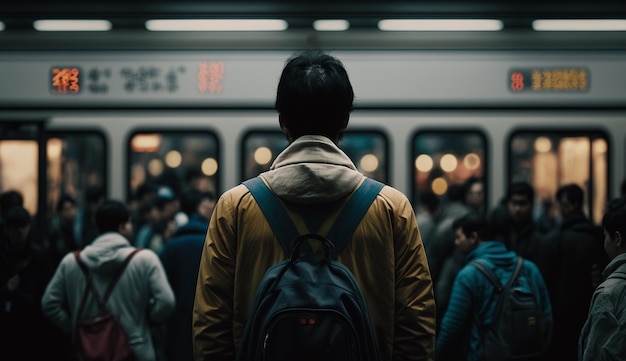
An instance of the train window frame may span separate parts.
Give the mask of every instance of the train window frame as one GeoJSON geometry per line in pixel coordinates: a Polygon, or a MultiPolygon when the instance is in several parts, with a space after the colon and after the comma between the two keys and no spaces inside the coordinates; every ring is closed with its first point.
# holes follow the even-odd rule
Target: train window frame
{"type": "MultiPolygon", "coordinates": [[[[385,174],[386,178],[384,183],[391,184],[392,175],[391,171],[390,138],[386,132],[377,128],[359,128],[355,129],[347,130],[340,136],[339,144],[341,141],[345,135],[355,135],[374,134],[381,137],[384,142],[383,150],[384,152],[384,162],[383,173],[385,174]]],[[[240,147],[240,158],[239,179],[244,182],[246,175],[246,158],[247,154],[246,149],[246,140],[252,135],[264,134],[281,135],[286,138],[283,132],[279,130],[266,128],[253,128],[248,130],[242,135],[239,143],[240,147]]],[[[273,163],[276,157],[273,157],[269,164],[273,163]]],[[[355,161],[351,159],[357,168],[359,168],[355,161]]],[[[340,149],[344,150],[340,144],[340,149]]],[[[286,146],[289,146],[288,141],[286,146]]]]}
{"type": "MultiPolygon", "coordinates": [[[[106,198],[108,196],[110,188],[109,179],[110,159],[109,152],[110,142],[106,134],[101,129],[91,128],[87,128],[83,129],[49,129],[45,131],[46,146],[51,138],[61,138],[68,135],[74,136],[89,135],[94,135],[101,138],[103,147],[102,150],[102,162],[103,166],[102,179],[102,186],[106,198]]],[[[84,199],[76,199],[77,205],[83,204],[84,199]]],[[[56,216],[56,211],[52,209],[48,216],[56,216]]],[[[46,185],[46,195],[49,196],[48,191],[48,185],[46,185]]],[[[84,190],[82,195],[84,198],[85,192],[84,190]]],[[[52,205],[53,209],[56,206],[52,205]]],[[[48,174],[46,168],[46,175],[48,174]]]]}
{"type": "Polygon", "coordinates": [[[219,173],[222,166],[222,152],[223,143],[219,133],[213,129],[204,127],[177,128],[163,127],[153,128],[155,127],[146,127],[142,126],[133,128],[128,131],[125,140],[126,149],[125,160],[125,168],[126,172],[125,183],[125,192],[127,201],[131,200],[133,196],[133,192],[131,182],[132,166],[131,161],[132,145],[131,141],[137,134],[166,134],[171,135],[175,134],[180,135],[187,134],[192,135],[205,134],[215,139],[216,161],[217,159],[218,167],[214,178],[214,189],[216,196],[222,193],[222,175],[219,173]]]}
{"type": "MultiPolygon", "coordinates": [[[[504,185],[505,191],[513,180],[514,174],[513,156],[512,145],[513,139],[521,134],[535,134],[537,138],[543,135],[550,136],[556,136],[560,138],[581,137],[588,138],[591,144],[594,139],[603,139],[606,143],[606,194],[605,196],[607,201],[611,199],[612,175],[612,167],[610,166],[612,161],[612,144],[610,135],[605,128],[597,127],[574,128],[566,127],[560,128],[524,127],[518,127],[511,130],[506,138],[506,158],[507,174],[504,185]],[[596,137],[591,136],[596,134],[596,137]]],[[[587,209],[586,216],[596,225],[600,224],[593,218],[594,210],[593,198],[588,196],[588,189],[583,188],[586,199],[586,204],[582,207],[587,209]]],[[[593,164],[592,147],[590,147],[589,166],[589,172],[588,177],[590,184],[589,189],[593,189],[593,164]]],[[[537,202],[538,193],[534,184],[530,182],[533,187],[537,202]]],[[[557,184],[557,189],[561,186],[566,184],[557,184]]]]}
{"type": "Polygon", "coordinates": [[[418,171],[416,167],[415,162],[417,155],[415,151],[415,146],[417,137],[426,134],[443,134],[460,135],[472,133],[478,136],[484,144],[483,163],[482,167],[483,171],[480,178],[484,186],[484,212],[485,216],[489,212],[491,197],[490,199],[491,155],[491,143],[486,131],[482,128],[478,127],[466,127],[456,128],[452,130],[448,128],[438,127],[419,128],[411,134],[410,140],[407,144],[409,157],[409,166],[411,170],[408,174],[408,184],[410,184],[411,194],[411,201],[416,209],[418,205],[419,190],[415,181],[418,171]]]}
{"type": "Polygon", "coordinates": [[[239,143],[239,172],[238,179],[242,182],[250,178],[246,176],[247,150],[246,148],[247,144],[247,140],[252,136],[264,135],[281,136],[286,141],[286,146],[281,151],[274,155],[268,164],[272,164],[278,154],[284,150],[289,144],[286,135],[281,131],[274,128],[271,129],[267,128],[252,128],[245,131],[241,136],[239,143]]]}

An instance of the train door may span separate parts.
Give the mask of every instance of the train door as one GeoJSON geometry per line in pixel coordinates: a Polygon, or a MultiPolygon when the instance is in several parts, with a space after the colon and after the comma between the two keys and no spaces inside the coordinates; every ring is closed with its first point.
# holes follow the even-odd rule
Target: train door
{"type": "MultiPolygon", "coordinates": [[[[4,194],[3,199],[10,199],[11,194],[18,194],[21,198],[22,205],[32,217],[31,237],[34,243],[45,247],[45,237],[47,229],[46,214],[46,152],[44,126],[44,121],[40,120],[26,121],[0,121],[0,193],[4,194]]],[[[0,206],[0,213],[3,217],[13,200],[0,206]]]]}

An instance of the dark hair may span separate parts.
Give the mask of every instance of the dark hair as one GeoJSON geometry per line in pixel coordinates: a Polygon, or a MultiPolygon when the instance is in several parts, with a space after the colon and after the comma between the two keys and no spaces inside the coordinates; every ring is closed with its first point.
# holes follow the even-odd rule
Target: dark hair
{"type": "Polygon", "coordinates": [[[95,215],[95,223],[100,233],[111,232],[117,232],[120,226],[130,220],[130,214],[126,205],[120,201],[112,200],[105,200],[97,209],[95,215]]]}
{"type": "Polygon", "coordinates": [[[353,108],[354,93],[347,73],[341,61],[322,52],[305,52],[289,58],[282,72],[278,86],[275,106],[280,115],[282,120],[294,138],[304,135],[315,135],[336,136],[341,130],[347,126],[349,115],[353,108]]]}
{"type": "Polygon", "coordinates": [[[472,212],[455,220],[453,223],[453,229],[455,230],[461,228],[462,232],[467,236],[469,236],[474,232],[476,232],[481,240],[487,240],[492,237],[492,233],[490,225],[485,216],[481,214],[476,213],[472,212]]]}
{"type": "Polygon", "coordinates": [[[21,206],[13,206],[6,211],[5,219],[6,227],[10,228],[11,227],[22,227],[26,226],[30,224],[32,220],[31,216],[25,208],[21,206]]]}
{"type": "Polygon", "coordinates": [[[531,204],[534,203],[534,190],[531,184],[525,181],[519,181],[510,184],[507,193],[506,197],[507,201],[511,199],[513,195],[522,195],[528,198],[531,204]]]}
{"type": "Polygon", "coordinates": [[[612,239],[616,231],[620,233],[623,238],[626,234],[626,197],[620,197],[609,202],[607,206],[607,210],[603,218],[602,223],[605,230],[610,234],[612,239]]]}
{"type": "Polygon", "coordinates": [[[195,168],[190,168],[185,172],[184,179],[187,184],[191,183],[191,181],[197,178],[200,178],[206,176],[199,169],[195,168]]]}
{"type": "Polygon", "coordinates": [[[70,203],[75,206],[77,205],[76,200],[72,197],[68,195],[62,195],[58,200],[56,208],[57,212],[61,211],[65,203],[70,203]]]}
{"type": "Polygon", "coordinates": [[[202,200],[200,191],[193,189],[189,189],[182,194],[180,201],[180,208],[182,212],[189,216],[197,212],[198,206],[202,200]]]}
{"type": "Polygon", "coordinates": [[[465,188],[463,185],[459,184],[451,184],[446,193],[446,195],[449,201],[454,202],[464,202],[465,200],[465,188]]]}
{"type": "Polygon", "coordinates": [[[439,208],[440,204],[440,199],[434,192],[430,191],[426,191],[422,193],[421,193],[419,197],[419,202],[428,208],[430,212],[434,211],[439,208]]]}
{"type": "Polygon", "coordinates": [[[584,192],[582,188],[576,184],[569,184],[561,187],[557,190],[556,195],[556,199],[559,200],[565,195],[568,201],[573,204],[578,208],[582,207],[584,198],[584,192]]]}
{"type": "Polygon", "coordinates": [[[96,203],[100,201],[101,199],[105,198],[105,188],[99,185],[92,185],[87,188],[85,192],[85,201],[88,203],[96,203]]]}
{"type": "Polygon", "coordinates": [[[150,194],[154,194],[156,196],[158,190],[158,186],[154,183],[148,182],[144,182],[138,186],[135,192],[138,199],[142,199],[145,196],[150,194]]]}
{"type": "Polygon", "coordinates": [[[0,194],[0,212],[5,213],[11,208],[15,206],[23,206],[23,196],[18,191],[14,190],[10,190],[0,194]]]}
{"type": "Polygon", "coordinates": [[[621,184],[620,188],[621,194],[621,196],[626,196],[626,179],[624,179],[621,184]]]}

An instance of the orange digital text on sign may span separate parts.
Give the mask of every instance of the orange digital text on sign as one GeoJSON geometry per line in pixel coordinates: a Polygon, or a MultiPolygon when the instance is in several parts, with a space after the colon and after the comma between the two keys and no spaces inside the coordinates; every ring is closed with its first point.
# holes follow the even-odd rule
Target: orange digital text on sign
{"type": "Polygon", "coordinates": [[[517,69],[510,72],[509,85],[511,91],[516,92],[528,91],[537,92],[584,92],[589,90],[589,71],[584,68],[549,68],[545,69],[517,69]]]}
{"type": "Polygon", "coordinates": [[[538,91],[545,90],[568,91],[582,91],[587,90],[588,84],[588,75],[586,69],[546,69],[542,70],[535,70],[532,74],[532,89],[538,91]]]}
{"type": "Polygon", "coordinates": [[[80,89],[80,70],[75,67],[70,67],[66,68],[52,68],[52,92],[58,94],[78,93],[80,89]]]}
{"type": "Polygon", "coordinates": [[[198,77],[198,90],[202,93],[222,93],[222,81],[224,77],[224,63],[220,61],[221,62],[202,62],[199,64],[198,77]]]}

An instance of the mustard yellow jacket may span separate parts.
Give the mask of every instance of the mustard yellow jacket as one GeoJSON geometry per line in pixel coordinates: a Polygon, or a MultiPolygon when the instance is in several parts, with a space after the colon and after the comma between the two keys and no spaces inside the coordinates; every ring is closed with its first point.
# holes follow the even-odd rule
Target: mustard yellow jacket
{"type": "MultiPolygon", "coordinates": [[[[375,200],[338,259],[352,271],[364,294],[377,341],[384,360],[433,360],[435,336],[435,307],[430,272],[412,206],[402,193],[386,185],[375,200]]],[[[239,185],[224,193],[217,202],[207,234],[198,276],[193,318],[194,360],[235,360],[237,348],[254,299],[257,286],[268,267],[287,257],[254,199],[245,186],[239,185]]],[[[288,204],[304,205],[312,203],[342,201],[362,182],[363,178],[349,158],[330,140],[320,136],[306,136],[298,139],[279,155],[269,171],[261,175],[273,191],[288,204]]],[[[299,229],[306,226],[296,216],[295,222],[299,229]]],[[[326,231],[332,223],[331,218],[321,229],[326,231]]]]}

